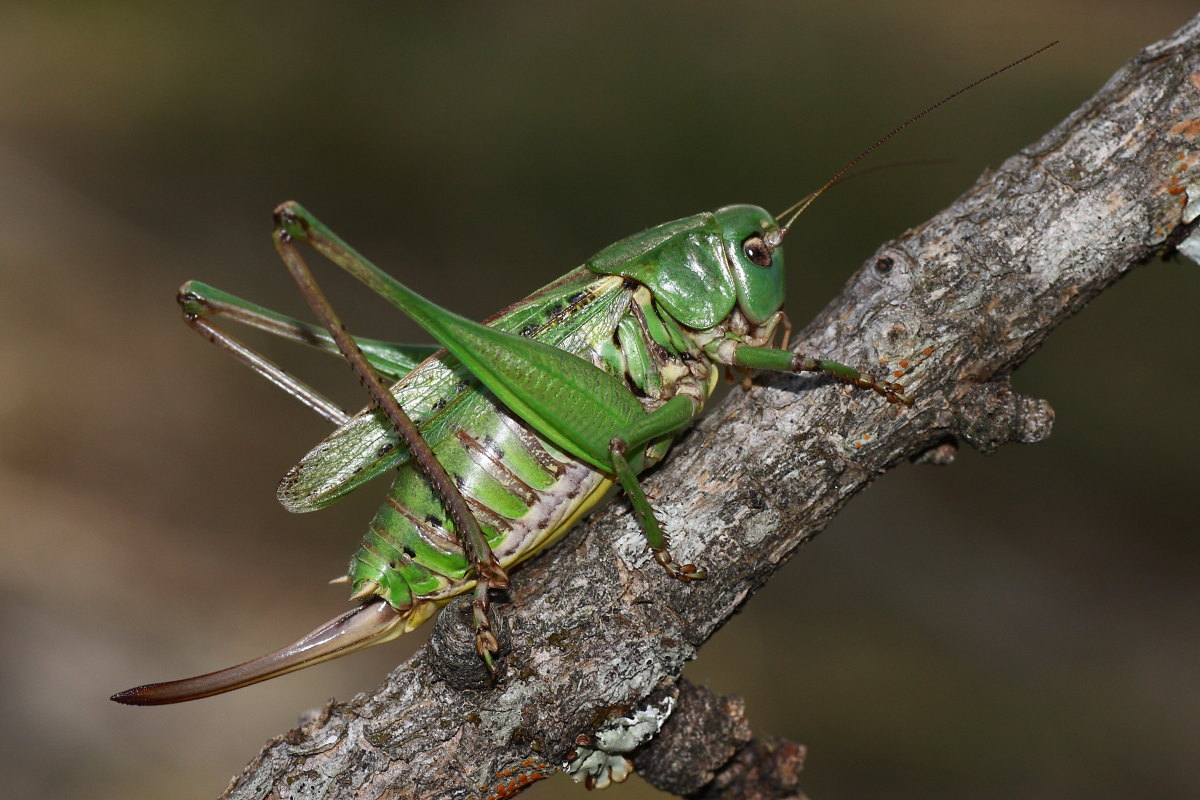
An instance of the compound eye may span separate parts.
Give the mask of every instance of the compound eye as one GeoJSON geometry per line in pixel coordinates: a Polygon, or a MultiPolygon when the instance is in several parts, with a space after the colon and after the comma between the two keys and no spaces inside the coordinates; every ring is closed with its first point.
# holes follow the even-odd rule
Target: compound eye
{"type": "Polygon", "coordinates": [[[757,233],[744,240],[742,244],[743,255],[753,264],[759,267],[767,268],[772,265],[772,259],[773,249],[768,247],[762,235],[757,233]]]}

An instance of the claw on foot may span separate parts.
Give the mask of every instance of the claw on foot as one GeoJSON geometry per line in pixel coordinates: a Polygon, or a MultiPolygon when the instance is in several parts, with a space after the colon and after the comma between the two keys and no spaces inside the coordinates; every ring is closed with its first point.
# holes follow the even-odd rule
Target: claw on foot
{"type": "MultiPolygon", "coordinates": [[[[488,619],[488,611],[490,607],[490,599],[488,595],[492,585],[492,580],[480,580],[477,584],[474,597],[471,602],[472,609],[473,625],[475,632],[475,649],[477,653],[484,661],[489,671],[494,674],[497,670],[493,657],[500,649],[499,641],[491,629],[491,625],[488,619]]],[[[508,585],[507,575],[500,569],[500,575],[503,579],[504,585],[508,585]]]]}
{"type": "Polygon", "coordinates": [[[672,556],[665,546],[661,548],[652,548],[655,561],[662,566],[668,575],[684,583],[689,583],[696,580],[704,580],[707,576],[706,570],[690,563],[681,565],[674,562],[672,556]]]}
{"type": "Polygon", "coordinates": [[[872,375],[864,374],[856,378],[851,378],[847,381],[857,387],[872,390],[885,398],[888,403],[895,404],[901,404],[905,406],[911,406],[913,402],[912,398],[905,394],[905,386],[899,383],[890,381],[877,381],[872,375]]]}
{"type": "Polygon", "coordinates": [[[488,630],[479,630],[476,635],[476,651],[491,665],[491,656],[499,651],[499,643],[497,638],[489,628],[488,630]]]}

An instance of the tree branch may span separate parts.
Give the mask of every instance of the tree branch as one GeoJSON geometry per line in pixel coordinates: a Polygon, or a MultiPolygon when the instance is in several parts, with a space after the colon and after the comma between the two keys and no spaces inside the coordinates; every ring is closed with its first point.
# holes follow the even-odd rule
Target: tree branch
{"type": "MultiPolygon", "coordinates": [[[[1183,205],[1195,194],[1200,126],[1200,20],[1197,16],[1175,35],[1148,48],[1112,78],[1098,94],[1043,138],[983,177],[950,207],[900,240],[883,245],[800,337],[800,350],[852,364],[904,369],[916,403],[910,410],[885,405],[878,397],[817,378],[776,377],[749,392],[736,392],[688,434],[646,486],[674,539],[675,557],[707,567],[709,580],[687,585],[668,579],[645,550],[642,535],[624,503],[615,502],[513,578],[512,602],[501,610],[512,642],[495,687],[481,689],[470,635],[453,605],[439,620],[432,641],[372,692],[325,708],[298,728],[270,742],[227,791],[227,797],[418,798],[506,797],[555,770],[578,737],[665,694],[685,698],[698,690],[677,685],[684,663],[798,547],[821,530],[850,497],[904,458],[944,464],[952,459],[958,437],[987,453],[1010,441],[1036,442],[1048,435],[1054,414],[1046,402],[1013,394],[1008,378],[1053,329],[1135,265],[1171,252],[1195,227],[1183,205]]],[[[718,784],[761,772],[797,772],[804,751],[784,742],[746,746],[723,773],[721,761],[747,742],[747,726],[733,724],[708,748],[677,732],[716,710],[737,717],[737,701],[703,697],[694,702],[684,702],[638,762],[660,786],[678,792],[717,791],[718,784]]]]}

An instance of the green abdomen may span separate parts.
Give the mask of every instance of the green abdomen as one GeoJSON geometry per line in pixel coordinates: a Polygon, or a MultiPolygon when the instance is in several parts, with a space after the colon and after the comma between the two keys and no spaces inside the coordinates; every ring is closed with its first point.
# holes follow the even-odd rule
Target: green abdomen
{"type": "MultiPolygon", "coordinates": [[[[569,457],[530,431],[485,392],[471,396],[470,422],[434,447],[435,454],[458,485],[501,564],[507,567],[534,554],[557,538],[604,495],[612,480],[606,475],[569,457]]],[[[473,586],[468,562],[443,505],[414,466],[409,463],[400,468],[386,500],[370,524],[369,530],[351,563],[350,573],[356,592],[369,580],[380,584],[377,593],[395,607],[404,608],[422,601],[443,602],[473,586]]]]}

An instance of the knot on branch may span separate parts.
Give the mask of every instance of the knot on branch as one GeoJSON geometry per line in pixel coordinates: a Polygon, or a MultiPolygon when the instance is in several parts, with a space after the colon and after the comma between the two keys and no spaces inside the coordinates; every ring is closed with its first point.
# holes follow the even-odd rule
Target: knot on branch
{"type": "Polygon", "coordinates": [[[990,454],[1006,443],[1015,442],[1030,444],[1040,442],[1050,435],[1054,418],[1054,412],[1048,401],[1015,393],[1006,377],[974,386],[958,394],[951,404],[956,419],[954,428],[959,435],[981,453],[990,454]]]}
{"type": "Polygon", "coordinates": [[[806,752],[806,747],[780,738],[770,738],[763,740],[754,740],[740,750],[707,788],[695,797],[699,800],[804,800],[805,796],[799,789],[799,775],[803,768],[806,752]]]}
{"type": "Polygon", "coordinates": [[[746,717],[744,700],[737,696],[721,697],[682,678],[678,683],[678,694],[675,711],[655,738],[633,756],[638,773],[655,787],[676,795],[693,796],[711,784],[733,755],[751,740],[751,732],[746,717]]]}
{"type": "MultiPolygon", "coordinates": [[[[491,687],[495,682],[495,677],[476,650],[471,595],[467,594],[457,598],[441,611],[435,622],[429,645],[432,670],[444,681],[455,690],[478,690],[491,687]]],[[[487,610],[490,628],[500,644],[497,662],[511,649],[510,627],[506,616],[496,613],[494,605],[487,610]]]]}

